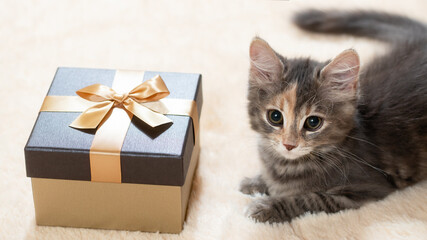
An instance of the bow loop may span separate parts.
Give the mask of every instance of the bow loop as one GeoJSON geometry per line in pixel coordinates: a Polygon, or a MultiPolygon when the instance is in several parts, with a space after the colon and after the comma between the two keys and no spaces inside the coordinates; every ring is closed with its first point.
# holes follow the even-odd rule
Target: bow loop
{"type": "Polygon", "coordinates": [[[73,122],[70,126],[79,129],[92,129],[96,128],[114,107],[121,107],[134,115],[152,127],[156,127],[172,121],[162,114],[156,112],[138,103],[157,101],[169,95],[169,91],[166,86],[161,77],[158,75],[153,78],[140,84],[128,93],[118,93],[111,88],[100,84],[94,84],[81,89],[76,92],[80,97],[93,102],[99,102],[99,103],[87,109],[77,118],[73,122]]]}
{"type": "Polygon", "coordinates": [[[76,90],[76,94],[84,99],[94,102],[99,102],[111,100],[116,93],[114,90],[107,86],[99,84],[94,84],[89,86],[88,86],[77,91],[76,90]]]}
{"type": "Polygon", "coordinates": [[[151,79],[144,82],[133,89],[129,92],[129,96],[137,102],[139,103],[146,102],[157,101],[168,96],[170,93],[168,89],[163,81],[159,75],[157,75],[151,79]]]}

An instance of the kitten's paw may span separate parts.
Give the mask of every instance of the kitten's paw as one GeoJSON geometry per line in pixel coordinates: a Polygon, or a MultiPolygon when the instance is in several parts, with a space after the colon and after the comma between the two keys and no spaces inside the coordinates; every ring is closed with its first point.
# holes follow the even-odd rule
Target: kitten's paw
{"type": "Polygon", "coordinates": [[[259,199],[252,202],[246,212],[246,215],[251,218],[258,222],[278,223],[282,222],[286,222],[292,220],[287,216],[283,216],[283,215],[275,206],[276,203],[274,199],[268,198],[262,198],[264,199],[259,199]]]}
{"type": "Polygon", "coordinates": [[[251,195],[256,193],[267,194],[268,190],[268,189],[265,183],[258,177],[254,178],[244,178],[240,184],[240,188],[239,189],[242,193],[251,195]]]}

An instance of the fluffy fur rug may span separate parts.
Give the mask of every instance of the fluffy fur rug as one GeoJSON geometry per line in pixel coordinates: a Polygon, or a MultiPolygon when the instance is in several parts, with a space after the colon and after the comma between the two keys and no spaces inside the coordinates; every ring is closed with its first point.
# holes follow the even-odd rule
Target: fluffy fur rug
{"type": "Polygon", "coordinates": [[[365,64],[372,56],[386,50],[381,43],[347,36],[324,36],[305,33],[293,27],[289,20],[293,12],[309,7],[347,9],[373,9],[404,14],[427,23],[427,3],[423,1],[374,1],[362,0],[351,2],[325,0],[302,2],[293,0],[287,1],[138,1],[75,0],[63,1],[22,1],[2,0],[0,10],[0,94],[2,101],[0,112],[0,239],[242,239],[427,239],[427,183],[423,183],[392,195],[380,202],[369,204],[363,208],[330,215],[324,214],[306,215],[288,224],[271,225],[254,222],[244,216],[244,210],[253,197],[246,196],[238,192],[239,181],[244,177],[256,174],[259,166],[256,149],[256,135],[250,130],[246,110],[246,97],[248,62],[248,45],[256,34],[267,40],[276,50],[288,57],[309,56],[321,60],[330,58],[347,48],[356,48],[365,64]],[[35,226],[30,180],[26,178],[23,149],[57,66],[174,71],[179,72],[199,72],[203,74],[204,94],[205,99],[201,122],[201,155],[188,210],[188,215],[183,232],[178,235],[150,233],[35,226]]]}

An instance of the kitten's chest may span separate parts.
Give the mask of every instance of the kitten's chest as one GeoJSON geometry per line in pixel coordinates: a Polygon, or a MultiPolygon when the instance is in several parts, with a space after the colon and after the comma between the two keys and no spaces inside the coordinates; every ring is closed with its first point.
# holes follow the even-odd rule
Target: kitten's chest
{"type": "Polygon", "coordinates": [[[324,190],[328,184],[328,180],[327,176],[322,173],[314,163],[296,164],[284,164],[276,163],[269,166],[265,166],[263,173],[263,176],[265,180],[271,195],[297,195],[303,193],[324,190]]]}

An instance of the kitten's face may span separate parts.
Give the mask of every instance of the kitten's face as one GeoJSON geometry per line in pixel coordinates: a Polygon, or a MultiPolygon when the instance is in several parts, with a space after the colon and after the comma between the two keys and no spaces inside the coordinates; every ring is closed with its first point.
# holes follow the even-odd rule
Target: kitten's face
{"type": "Polygon", "coordinates": [[[328,64],[305,59],[286,60],[274,52],[265,41],[256,38],[251,45],[251,63],[249,97],[249,110],[252,128],[262,135],[262,147],[266,150],[289,160],[294,160],[309,154],[325,153],[343,140],[354,125],[355,101],[355,86],[359,65],[358,58],[354,51],[345,51],[328,64]]]}
{"type": "Polygon", "coordinates": [[[294,81],[283,91],[268,99],[263,107],[258,110],[259,123],[264,126],[259,130],[269,143],[276,153],[290,160],[296,159],[316,151],[320,151],[325,152],[336,144],[342,141],[352,127],[353,123],[354,106],[351,102],[336,104],[315,93],[315,89],[319,87],[314,80],[313,85],[305,89],[314,90],[312,97],[299,95],[304,88],[298,81],[294,81]]]}

